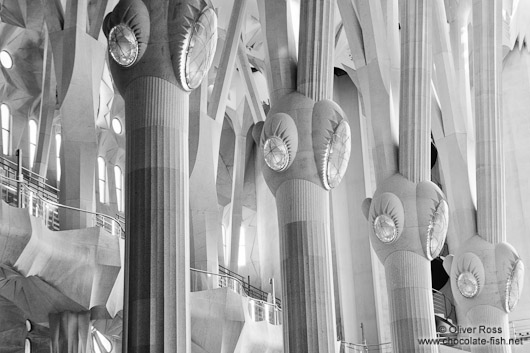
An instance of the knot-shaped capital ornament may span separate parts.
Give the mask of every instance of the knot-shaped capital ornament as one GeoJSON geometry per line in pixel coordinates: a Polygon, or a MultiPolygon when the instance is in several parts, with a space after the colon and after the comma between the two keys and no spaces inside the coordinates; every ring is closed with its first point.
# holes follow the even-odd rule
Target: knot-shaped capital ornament
{"type": "Polygon", "coordinates": [[[297,92],[292,92],[281,99],[271,110],[265,122],[256,124],[252,134],[259,143],[261,156],[264,164],[263,172],[270,189],[275,193],[279,186],[287,180],[298,179],[307,180],[328,190],[338,186],[346,171],[349,161],[351,145],[351,132],[345,114],[338,104],[330,100],[321,100],[317,102],[297,92]]]}
{"type": "Polygon", "coordinates": [[[455,255],[448,258],[444,261],[444,265],[450,272],[453,295],[455,299],[465,312],[479,305],[488,305],[508,313],[514,310],[522,294],[524,278],[524,265],[516,250],[509,244],[505,242],[493,244],[483,239],[480,235],[475,235],[466,241],[455,255]]]}
{"type": "Polygon", "coordinates": [[[434,183],[426,180],[415,184],[400,174],[395,174],[383,182],[377,190],[372,199],[365,199],[362,208],[370,224],[370,233],[372,246],[383,263],[390,254],[397,251],[410,251],[421,255],[431,260],[439,256],[444,244],[448,229],[449,213],[448,206],[443,193],[434,183]]]}
{"type": "Polygon", "coordinates": [[[174,1],[150,0],[147,5],[141,0],[121,0],[104,20],[103,29],[108,40],[109,60],[112,73],[119,90],[123,91],[131,81],[140,76],[151,76],[158,77],[178,85],[183,91],[188,92],[198,87],[207,73],[213,61],[217,42],[217,16],[210,3],[204,0],[180,0],[174,1]]]}

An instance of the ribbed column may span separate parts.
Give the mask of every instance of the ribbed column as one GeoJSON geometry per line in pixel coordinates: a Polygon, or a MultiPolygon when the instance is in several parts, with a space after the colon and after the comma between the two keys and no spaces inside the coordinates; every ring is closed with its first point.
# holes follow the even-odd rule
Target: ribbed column
{"type": "Polygon", "coordinates": [[[188,303],[189,281],[188,136],[188,96],[174,85],[162,79],[154,77],[140,77],[129,84],[125,96],[127,122],[126,199],[126,228],[128,232],[126,240],[126,294],[124,351],[131,353],[158,353],[189,352],[189,320],[188,303]]]}
{"type": "Polygon", "coordinates": [[[400,1],[401,27],[401,76],[399,126],[400,147],[399,158],[399,172],[414,183],[424,180],[430,180],[431,95],[432,53],[432,0],[411,0],[409,1],[400,1]]]}
{"type": "Polygon", "coordinates": [[[387,287],[391,316],[391,323],[393,351],[397,353],[438,352],[438,347],[434,345],[419,345],[418,339],[436,338],[436,331],[432,292],[432,285],[430,269],[430,261],[424,257],[410,251],[397,251],[388,256],[384,264],[387,281],[387,287]]]}
{"type": "Polygon", "coordinates": [[[316,101],[323,99],[331,99],[333,90],[333,79],[334,69],[333,65],[334,41],[334,12],[335,0],[306,0],[301,2],[300,7],[299,56],[297,80],[297,91],[316,101]]]}
{"type": "Polygon", "coordinates": [[[501,103],[502,35],[502,1],[475,1],[473,3],[473,37],[474,41],[473,52],[475,103],[476,142],[477,184],[477,216],[478,234],[491,243],[497,243],[505,240],[505,223],[504,163],[502,142],[501,103]]]}
{"type": "Polygon", "coordinates": [[[471,309],[467,314],[468,319],[473,325],[473,327],[477,327],[476,332],[472,334],[472,337],[486,340],[487,344],[483,345],[474,345],[470,346],[472,353],[510,353],[511,349],[509,342],[510,332],[508,318],[505,312],[498,308],[488,305],[478,305],[471,309]],[[496,328],[494,329],[502,329],[502,333],[487,331],[496,328]],[[484,331],[480,331],[480,327],[484,327],[484,331]]]}
{"type": "Polygon", "coordinates": [[[276,192],[276,197],[280,235],[280,248],[282,279],[284,294],[283,306],[284,352],[289,353],[299,352],[312,353],[334,352],[336,337],[335,314],[331,265],[329,204],[328,193],[322,188],[306,180],[293,179],[283,183],[276,192]]]}
{"type": "Polygon", "coordinates": [[[51,347],[51,353],[86,353],[89,333],[90,313],[88,312],[63,312],[51,314],[49,316],[51,347]]]}

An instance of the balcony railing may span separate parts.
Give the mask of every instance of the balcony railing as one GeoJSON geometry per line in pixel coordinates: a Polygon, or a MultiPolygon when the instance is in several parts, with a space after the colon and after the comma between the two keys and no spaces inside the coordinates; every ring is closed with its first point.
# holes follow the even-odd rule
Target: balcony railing
{"type": "Polygon", "coordinates": [[[246,289],[247,287],[244,281],[242,281],[238,278],[225,274],[217,274],[191,268],[191,292],[200,291],[210,289],[214,289],[214,283],[216,282],[220,288],[229,288],[240,295],[248,298],[248,308],[251,319],[256,322],[265,321],[273,325],[282,325],[282,319],[281,308],[273,304],[266,301],[254,298],[247,293],[246,289]]]}
{"type": "Polygon", "coordinates": [[[359,344],[344,342],[344,340],[341,344],[341,352],[348,353],[354,353],[352,352],[359,353],[393,353],[392,346],[390,342],[379,344],[359,344]]]}
{"type": "MultiPolygon", "coordinates": [[[[244,289],[250,297],[264,301],[268,301],[269,294],[261,289],[254,286],[250,284],[250,280],[245,281],[244,277],[220,265],[219,266],[219,273],[236,278],[244,285],[244,289]]],[[[281,301],[279,298],[275,298],[275,304],[281,309],[281,301]]]]}
{"type": "Polygon", "coordinates": [[[59,208],[67,209],[90,215],[92,216],[92,225],[106,229],[110,234],[122,237],[124,237],[125,233],[123,228],[118,219],[101,213],[89,211],[74,207],[63,205],[57,202],[52,193],[43,188],[36,187],[26,179],[22,181],[0,174],[0,186],[2,199],[11,206],[18,206],[18,198],[17,185],[21,184],[21,207],[28,209],[29,214],[42,219],[47,227],[52,230],[60,230],[58,211],[59,208]]]}
{"type": "MultiPolygon", "coordinates": [[[[36,173],[32,171],[22,167],[22,174],[24,179],[33,189],[38,190],[41,195],[46,199],[51,200],[56,202],[59,190],[55,187],[51,185],[47,182],[47,178],[43,177],[36,173]]],[[[14,162],[3,156],[0,156],[0,174],[16,181],[17,177],[17,163],[14,162]]],[[[12,185],[16,188],[16,184],[12,185]]]]}
{"type": "Polygon", "coordinates": [[[518,339],[521,340],[526,343],[530,343],[530,319],[522,319],[520,320],[515,320],[510,322],[510,338],[518,339]]]}

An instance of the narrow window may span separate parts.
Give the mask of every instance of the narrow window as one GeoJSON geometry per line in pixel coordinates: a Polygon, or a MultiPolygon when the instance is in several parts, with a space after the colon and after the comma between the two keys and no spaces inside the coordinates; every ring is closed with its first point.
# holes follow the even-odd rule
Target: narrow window
{"type": "Polygon", "coordinates": [[[31,353],[32,349],[31,348],[31,342],[27,337],[25,340],[25,353],[31,353]]]}
{"type": "Polygon", "coordinates": [[[35,157],[37,145],[37,124],[35,120],[30,120],[29,123],[29,162],[30,168],[33,168],[35,157]]]}
{"type": "Polygon", "coordinates": [[[1,104],[0,109],[1,117],[2,139],[2,151],[4,155],[9,155],[10,140],[11,130],[11,119],[9,107],[5,104],[1,104]]]}
{"type": "Polygon", "coordinates": [[[116,190],[117,202],[118,211],[122,212],[123,210],[123,203],[124,205],[123,198],[123,175],[120,167],[115,165],[114,169],[115,177],[116,190]]]}
{"type": "Polygon", "coordinates": [[[106,182],[107,178],[106,165],[105,161],[102,157],[98,157],[98,175],[99,195],[99,199],[101,203],[105,203],[106,201],[106,182]]]}
{"type": "Polygon", "coordinates": [[[61,172],[60,155],[61,143],[62,141],[60,132],[55,134],[56,150],[56,158],[57,180],[59,183],[61,176],[61,172]]]}

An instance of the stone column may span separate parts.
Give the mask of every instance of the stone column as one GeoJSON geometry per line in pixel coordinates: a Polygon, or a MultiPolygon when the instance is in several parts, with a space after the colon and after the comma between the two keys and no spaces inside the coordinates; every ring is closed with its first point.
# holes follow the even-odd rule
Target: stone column
{"type": "Polygon", "coordinates": [[[88,343],[90,323],[90,312],[62,312],[49,315],[51,350],[52,353],[88,353],[88,343]]]}
{"type": "Polygon", "coordinates": [[[444,243],[448,224],[448,210],[442,191],[430,181],[431,85],[432,55],[431,41],[432,23],[432,2],[424,0],[401,1],[401,76],[399,133],[400,137],[399,154],[399,173],[379,183],[372,202],[363,206],[371,226],[372,245],[385,268],[391,317],[392,345],[395,352],[438,352],[437,345],[420,345],[419,340],[436,337],[430,266],[430,261],[438,255],[444,243]]]}
{"type": "Polygon", "coordinates": [[[474,75],[476,132],[477,190],[477,221],[478,233],[486,240],[492,243],[498,243],[506,240],[505,232],[504,159],[503,154],[501,112],[502,52],[502,3],[497,1],[487,2],[473,1],[474,75]]]}
{"type": "MultiPolygon", "coordinates": [[[[254,135],[260,135],[260,157],[264,160],[263,175],[269,187],[275,195],[278,214],[283,297],[284,352],[335,352],[336,332],[330,237],[329,190],[338,184],[345,172],[349,157],[350,131],[341,108],[330,100],[333,88],[333,37],[334,1],[323,1],[309,0],[301,3],[300,20],[300,46],[297,79],[298,91],[294,91],[296,83],[288,79],[294,76],[288,65],[291,51],[289,47],[289,31],[282,33],[282,28],[272,31],[268,21],[275,21],[266,16],[267,45],[272,78],[271,97],[273,97],[271,109],[264,124],[256,124],[254,135]],[[333,152],[332,143],[339,158],[335,163],[329,161],[333,152]],[[278,48],[276,43],[287,43],[286,47],[278,48]]],[[[267,16],[274,5],[281,9],[281,1],[266,1],[264,11],[267,16]]]]}
{"type": "Polygon", "coordinates": [[[400,109],[399,116],[400,126],[399,169],[400,173],[412,182],[417,182],[430,179],[430,147],[431,121],[430,117],[431,109],[432,35],[432,3],[427,0],[402,1],[400,10],[401,18],[401,66],[400,109]]]}
{"type": "MultiPolygon", "coordinates": [[[[206,112],[207,94],[207,82],[204,83],[190,95],[190,193],[194,196],[190,200],[191,224],[190,247],[191,267],[213,273],[218,273],[218,243],[222,236],[221,231],[221,216],[219,211],[217,197],[215,163],[218,156],[212,148],[213,141],[218,141],[222,125],[209,117],[206,112]]],[[[215,288],[218,284],[218,280],[213,276],[206,278],[201,278],[200,288],[215,288]]]]}
{"type": "Polygon", "coordinates": [[[125,289],[123,350],[130,353],[147,352],[191,352],[189,303],[189,157],[188,148],[189,92],[199,86],[211,63],[215,49],[217,24],[215,13],[204,1],[186,0],[162,1],[121,0],[104,21],[104,31],[109,39],[110,66],[114,81],[125,101],[127,146],[126,151],[126,222],[125,289]],[[136,55],[120,57],[132,47],[134,52],[135,39],[138,43],[136,55]],[[203,63],[192,54],[202,50],[205,54],[203,63]],[[203,31],[195,33],[196,22],[201,22],[203,31]],[[191,65],[186,61],[191,57],[197,60],[191,65]],[[121,45],[128,42],[123,52],[121,45]]]}
{"type": "MultiPolygon", "coordinates": [[[[230,260],[229,264],[232,271],[239,272],[239,256],[241,237],[241,227],[243,220],[243,199],[242,201],[245,174],[246,135],[247,129],[244,129],[236,124],[232,124],[236,127],[233,171],[232,194],[232,204],[230,218],[231,241],[230,260]]],[[[246,109],[242,112],[249,114],[246,109]]]]}
{"type": "Polygon", "coordinates": [[[333,68],[334,36],[334,11],[335,1],[331,0],[323,0],[319,1],[301,1],[300,6],[299,57],[297,81],[297,91],[316,101],[324,98],[329,99],[332,97],[333,87],[333,68]]]}
{"type": "Polygon", "coordinates": [[[331,271],[331,257],[329,203],[329,193],[318,185],[304,179],[293,179],[283,183],[277,191],[276,196],[280,234],[280,253],[282,276],[282,288],[284,288],[284,351],[289,352],[333,352],[336,340],[335,314],[333,288],[333,279],[331,271]]]}
{"type": "Polygon", "coordinates": [[[501,113],[502,47],[502,2],[495,1],[489,2],[473,1],[474,77],[476,141],[477,214],[477,224],[478,234],[465,242],[450,262],[453,294],[461,312],[465,313],[468,324],[479,332],[470,336],[486,340],[489,344],[470,345],[472,352],[512,352],[508,342],[509,336],[508,313],[514,309],[521,294],[524,275],[524,266],[515,249],[506,242],[505,215],[504,166],[501,113]],[[483,333],[478,328],[482,326],[488,331],[483,333]]]}
{"type": "Polygon", "coordinates": [[[186,345],[189,315],[188,310],[189,264],[188,155],[188,96],[175,85],[156,77],[144,77],[137,78],[128,86],[125,96],[127,123],[126,196],[127,245],[128,283],[128,352],[163,352],[165,347],[185,349],[186,345]]]}
{"type": "MultiPolygon", "coordinates": [[[[62,143],[60,160],[62,173],[60,184],[59,202],[66,205],[90,211],[95,210],[95,198],[94,179],[97,154],[97,145],[95,121],[101,77],[103,71],[105,45],[87,33],[88,0],[80,0],[67,5],[63,14],[58,14],[52,3],[45,2],[45,17],[55,69],[57,92],[52,94],[52,100],[58,105],[61,116],[61,133],[62,143]],[[85,55],[88,51],[92,55],[85,55]]],[[[59,213],[61,230],[84,228],[93,226],[93,216],[81,212],[60,208],[59,213]]],[[[52,117],[49,111],[43,121],[50,127],[52,117]]],[[[46,137],[41,136],[40,140],[46,143],[46,137]]],[[[47,159],[39,157],[39,163],[47,159]]],[[[44,106],[50,102],[43,101],[44,106]]],[[[47,146],[40,144],[39,148],[47,146]]],[[[44,100],[48,94],[44,94],[44,100]]]]}

